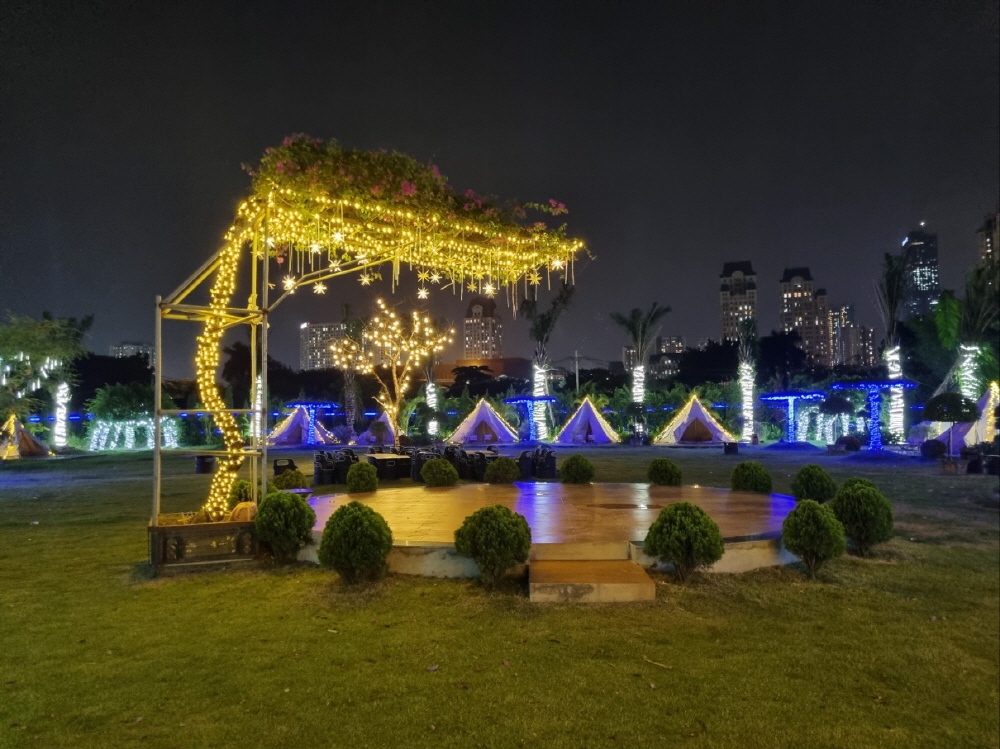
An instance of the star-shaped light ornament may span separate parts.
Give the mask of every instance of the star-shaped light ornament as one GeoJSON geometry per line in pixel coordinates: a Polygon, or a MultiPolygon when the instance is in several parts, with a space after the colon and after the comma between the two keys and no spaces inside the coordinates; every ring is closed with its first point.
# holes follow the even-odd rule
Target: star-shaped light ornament
{"type": "Polygon", "coordinates": [[[295,279],[291,276],[286,276],[283,281],[283,286],[285,290],[290,291],[294,290],[296,283],[295,279]]]}
{"type": "Polygon", "coordinates": [[[564,261],[560,259],[552,260],[552,268],[556,270],[561,270],[564,266],[564,261]]]}
{"type": "Polygon", "coordinates": [[[470,281],[467,285],[467,289],[472,292],[474,292],[477,290],[477,286],[475,282],[474,281],[470,281]]]}
{"type": "Polygon", "coordinates": [[[362,286],[367,286],[371,284],[373,279],[371,275],[367,273],[360,275],[359,280],[362,286]]]}
{"type": "Polygon", "coordinates": [[[417,293],[418,299],[424,300],[429,298],[429,290],[424,287],[419,287],[417,293]]]}
{"type": "Polygon", "coordinates": [[[417,276],[419,281],[424,282],[428,281],[430,277],[430,273],[424,270],[418,272],[417,276]]]}
{"type": "Polygon", "coordinates": [[[435,272],[430,274],[429,278],[431,282],[437,284],[441,282],[442,276],[435,272]]]}
{"type": "Polygon", "coordinates": [[[331,261],[330,264],[330,269],[334,271],[339,271],[340,269],[340,265],[339,263],[335,261],[331,261]]]}
{"type": "Polygon", "coordinates": [[[496,290],[492,283],[487,283],[483,288],[483,292],[486,296],[491,297],[495,296],[496,290]]]}
{"type": "Polygon", "coordinates": [[[332,236],[333,240],[338,244],[343,242],[344,236],[342,232],[338,231],[335,231],[332,236]]]}
{"type": "Polygon", "coordinates": [[[310,249],[312,254],[316,254],[320,252],[321,248],[319,244],[313,243],[315,244],[312,244],[310,249]]]}
{"type": "Polygon", "coordinates": [[[314,294],[325,294],[327,290],[327,286],[321,282],[317,282],[319,283],[314,284],[313,289],[314,294]]]}
{"type": "Polygon", "coordinates": [[[526,277],[527,282],[531,285],[538,285],[541,280],[541,276],[536,272],[530,272],[526,277]]]}

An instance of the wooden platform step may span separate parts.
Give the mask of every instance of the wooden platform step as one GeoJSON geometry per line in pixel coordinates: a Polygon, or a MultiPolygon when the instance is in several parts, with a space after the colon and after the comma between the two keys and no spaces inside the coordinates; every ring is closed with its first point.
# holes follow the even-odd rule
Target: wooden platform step
{"type": "Polygon", "coordinates": [[[533,543],[529,553],[529,562],[544,561],[601,561],[616,560],[621,561],[630,559],[630,549],[628,541],[596,541],[592,542],[577,542],[533,543]]]}
{"type": "Polygon", "coordinates": [[[533,602],[568,602],[591,603],[627,602],[653,600],[655,596],[655,585],[644,569],[633,561],[603,560],[599,561],[532,561],[529,566],[529,599],[533,602]]]}

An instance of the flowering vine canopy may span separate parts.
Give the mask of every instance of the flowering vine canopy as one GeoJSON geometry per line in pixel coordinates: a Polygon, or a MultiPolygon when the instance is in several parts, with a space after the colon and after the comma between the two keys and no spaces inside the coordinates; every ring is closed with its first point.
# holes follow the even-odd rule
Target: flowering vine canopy
{"type": "Polygon", "coordinates": [[[205,317],[195,362],[200,397],[222,435],[227,450],[211,483],[205,510],[214,521],[226,516],[229,490],[244,459],[243,440],[234,417],[226,409],[217,386],[221,339],[232,318],[229,314],[240,259],[250,247],[254,258],[274,257],[284,268],[283,284],[286,294],[308,284],[318,294],[326,290],[322,280],[355,272],[364,286],[381,276],[380,267],[391,265],[394,286],[404,265],[417,273],[419,298],[427,298],[432,287],[476,291],[491,295],[505,288],[510,304],[517,305],[520,282],[525,296],[554,273],[571,281],[575,256],[584,249],[582,241],[567,238],[565,226],[553,228],[528,218],[528,210],[557,216],[568,212],[563,204],[551,199],[548,203],[501,206],[473,192],[456,193],[436,168],[399,153],[355,151],[298,134],[267,150],[258,166],[249,170],[253,179],[252,195],[241,203],[218,256],[211,291],[210,313],[205,317]]]}

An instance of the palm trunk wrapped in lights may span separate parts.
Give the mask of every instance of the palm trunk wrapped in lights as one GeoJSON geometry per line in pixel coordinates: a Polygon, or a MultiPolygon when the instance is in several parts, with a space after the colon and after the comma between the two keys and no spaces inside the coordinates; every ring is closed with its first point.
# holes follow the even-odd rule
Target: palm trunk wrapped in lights
{"type": "MultiPolygon", "coordinates": [[[[891,387],[890,392],[889,417],[889,432],[900,438],[904,437],[905,421],[905,390],[901,387],[891,387]]],[[[886,350],[884,355],[890,380],[902,379],[903,375],[901,363],[900,347],[898,345],[886,350]]]]}
{"type": "Polygon", "coordinates": [[[754,433],[754,390],[755,372],[752,364],[744,360],[738,365],[738,377],[741,391],[742,405],[742,431],[741,436],[742,440],[748,442],[752,440],[754,433]]]}
{"type": "Polygon", "coordinates": [[[53,431],[53,443],[55,447],[65,447],[67,443],[67,422],[68,404],[70,400],[70,390],[69,385],[65,382],[61,382],[57,388],[55,398],[55,419],[53,431]]]}
{"type": "Polygon", "coordinates": [[[981,394],[981,384],[977,375],[977,359],[980,353],[980,346],[975,344],[960,344],[959,349],[958,381],[960,393],[971,400],[976,400],[981,394]]]}
{"type": "MultiPolygon", "coordinates": [[[[546,409],[546,403],[537,401],[532,404],[532,418],[534,425],[535,438],[541,441],[547,441],[549,437],[546,409]]],[[[541,364],[535,363],[532,370],[533,374],[533,384],[532,393],[536,398],[548,396],[546,370],[541,364]]]]}
{"type": "MultiPolygon", "coordinates": [[[[425,400],[428,408],[431,412],[436,414],[438,407],[438,395],[435,383],[428,381],[425,386],[425,400]]],[[[427,428],[428,435],[432,437],[437,437],[439,430],[439,423],[435,415],[428,421],[427,428]]]]}

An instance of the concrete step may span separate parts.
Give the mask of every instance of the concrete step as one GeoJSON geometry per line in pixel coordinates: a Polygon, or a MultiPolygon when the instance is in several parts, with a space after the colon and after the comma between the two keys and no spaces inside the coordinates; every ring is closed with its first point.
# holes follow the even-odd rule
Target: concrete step
{"type": "Polygon", "coordinates": [[[643,568],[634,562],[617,560],[597,561],[534,561],[529,564],[529,599],[533,602],[558,602],[599,603],[645,601],[655,599],[655,584],[643,568]]]}
{"type": "Polygon", "coordinates": [[[622,561],[630,559],[629,543],[625,541],[614,541],[610,542],[581,542],[559,543],[533,543],[529,553],[529,561],[598,561],[615,560],[622,561]]]}

